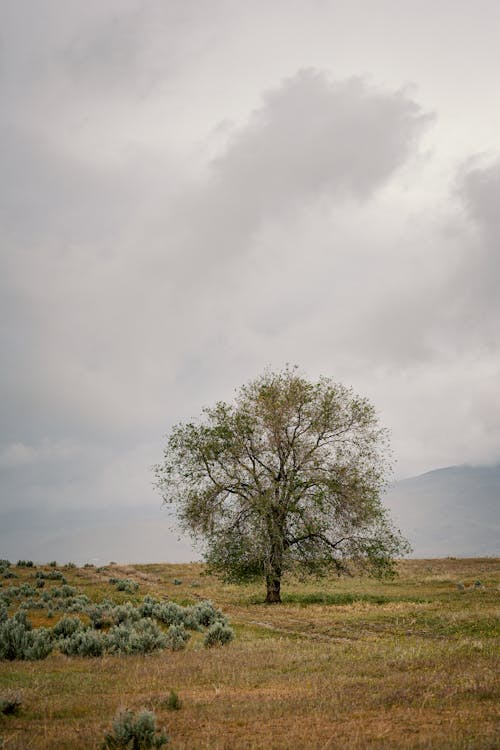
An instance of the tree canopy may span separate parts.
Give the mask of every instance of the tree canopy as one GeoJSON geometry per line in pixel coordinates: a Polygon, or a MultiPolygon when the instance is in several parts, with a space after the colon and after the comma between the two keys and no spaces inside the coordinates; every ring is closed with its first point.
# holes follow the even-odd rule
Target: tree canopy
{"type": "Polygon", "coordinates": [[[394,527],[380,501],[390,468],[388,434],[379,424],[375,409],[367,399],[354,394],[351,389],[326,377],[310,383],[292,367],[278,372],[266,371],[263,375],[241,387],[233,403],[220,402],[204,410],[199,421],[176,425],[168,436],[163,463],[156,466],[157,483],[165,502],[174,506],[182,527],[204,543],[205,558],[211,569],[229,580],[241,581],[259,577],[266,580],[268,603],[280,602],[281,578],[287,570],[298,570],[320,575],[346,572],[359,565],[376,575],[393,574],[393,559],[410,548],[394,527]]]}

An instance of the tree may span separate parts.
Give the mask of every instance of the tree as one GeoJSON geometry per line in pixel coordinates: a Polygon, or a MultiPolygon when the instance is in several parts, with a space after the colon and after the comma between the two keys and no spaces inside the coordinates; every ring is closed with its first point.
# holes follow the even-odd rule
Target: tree
{"type": "Polygon", "coordinates": [[[280,602],[281,579],[286,570],[300,570],[319,575],[347,572],[360,564],[374,575],[392,575],[394,557],[409,550],[407,543],[393,527],[380,501],[389,467],[387,432],[379,426],[376,413],[369,401],[354,394],[352,390],[325,377],[311,384],[292,367],[278,372],[266,371],[262,376],[241,387],[233,404],[222,402],[204,410],[200,421],[176,425],[169,435],[163,462],[155,467],[157,482],[165,503],[175,505],[181,526],[205,544],[205,558],[211,570],[228,579],[239,582],[261,576],[266,582],[268,603],[280,602]]]}

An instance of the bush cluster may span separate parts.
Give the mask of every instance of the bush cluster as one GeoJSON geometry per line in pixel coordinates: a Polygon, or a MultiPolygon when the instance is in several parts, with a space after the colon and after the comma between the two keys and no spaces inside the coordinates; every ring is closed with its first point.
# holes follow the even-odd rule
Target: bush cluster
{"type": "Polygon", "coordinates": [[[234,633],[231,627],[221,622],[216,622],[207,631],[204,641],[205,646],[210,648],[211,647],[219,645],[224,645],[230,642],[234,639],[234,633]]]}
{"type": "Polygon", "coordinates": [[[147,750],[151,748],[160,748],[169,742],[168,736],[162,731],[156,729],[156,718],[153,712],[143,710],[135,714],[129,710],[125,710],[117,714],[113,722],[113,731],[105,735],[103,746],[104,750],[123,748],[130,750],[147,750]]]}
{"type": "Polygon", "coordinates": [[[169,625],[183,625],[185,628],[193,630],[201,630],[212,625],[217,622],[228,624],[227,619],[220,610],[216,609],[211,601],[207,600],[200,602],[195,605],[183,607],[171,601],[163,602],[149,595],[145,596],[142,604],[138,608],[142,616],[149,617],[153,617],[164,624],[169,625]]]}
{"type": "Polygon", "coordinates": [[[118,578],[112,577],[109,579],[109,583],[114,585],[118,591],[124,591],[128,593],[135,593],[139,587],[138,583],[130,579],[126,578],[118,578]]]}
{"type": "Polygon", "coordinates": [[[168,638],[165,634],[153,620],[149,618],[142,618],[135,623],[117,625],[111,628],[107,636],[107,649],[110,653],[139,654],[149,653],[154,651],[163,649],[169,646],[168,638]]]}
{"type": "Polygon", "coordinates": [[[63,638],[58,644],[59,650],[64,654],[70,656],[76,656],[97,657],[102,656],[105,651],[105,642],[103,634],[90,628],[86,629],[79,629],[67,638],[63,638]]]}
{"type": "Polygon", "coordinates": [[[49,629],[43,628],[33,629],[24,611],[19,611],[12,618],[8,618],[0,623],[0,660],[35,660],[44,659],[52,650],[52,635],[49,629]]]}
{"type": "MultiPolygon", "coordinates": [[[[206,629],[205,647],[229,643],[235,637],[227,619],[210,601],[203,601],[191,606],[182,606],[170,601],[163,601],[148,594],[138,606],[129,601],[119,605],[108,599],[94,604],[85,594],[78,594],[76,588],[64,584],[41,590],[23,582],[20,586],[10,586],[0,592],[0,660],[45,658],[55,648],[67,655],[98,656],[105,654],[144,654],[165,648],[175,651],[183,650],[190,637],[189,630],[202,631],[206,629]],[[47,608],[47,617],[53,617],[56,610],[64,612],[64,616],[51,628],[33,629],[27,617],[27,610],[47,608]],[[15,599],[20,601],[17,613],[9,618],[8,608],[15,599]],[[89,619],[90,625],[77,616],[83,614],[89,619]]],[[[42,581],[60,571],[38,571],[35,580],[42,581]]]]}
{"type": "Polygon", "coordinates": [[[37,579],[46,580],[56,580],[60,581],[65,584],[68,583],[62,571],[56,570],[52,570],[48,571],[38,570],[35,575],[37,579]]]}

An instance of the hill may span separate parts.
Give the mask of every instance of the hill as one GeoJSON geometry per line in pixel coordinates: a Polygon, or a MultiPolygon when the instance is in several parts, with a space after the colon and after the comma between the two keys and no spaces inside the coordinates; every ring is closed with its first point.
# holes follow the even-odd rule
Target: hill
{"type": "Polygon", "coordinates": [[[386,496],[386,503],[394,520],[411,542],[416,557],[471,556],[498,555],[500,535],[500,464],[493,466],[457,466],[440,469],[394,483],[386,496]]]}
{"type": "MultiPolygon", "coordinates": [[[[32,508],[0,512],[0,556],[11,559],[28,558],[43,562],[55,559],[61,562],[73,561],[78,564],[89,562],[101,565],[113,560],[120,563],[185,562],[200,558],[187,539],[180,539],[165,508],[158,503],[128,507],[90,508],[59,510],[32,508]]],[[[463,557],[498,555],[500,534],[499,512],[500,506],[500,465],[489,467],[456,466],[436,470],[394,483],[386,495],[385,502],[395,522],[413,546],[413,556],[422,558],[450,556],[463,557]]]]}

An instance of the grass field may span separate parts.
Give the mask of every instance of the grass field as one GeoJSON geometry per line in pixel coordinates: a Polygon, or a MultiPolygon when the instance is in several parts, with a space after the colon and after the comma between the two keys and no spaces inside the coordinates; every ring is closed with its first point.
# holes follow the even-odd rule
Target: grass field
{"type": "MultiPolygon", "coordinates": [[[[399,577],[388,583],[365,578],[331,579],[323,582],[286,580],[283,586],[284,604],[265,606],[263,585],[226,585],[205,574],[200,564],[110,566],[99,572],[95,568],[64,569],[68,582],[94,600],[140,601],[147,592],[185,604],[209,598],[229,616],[237,637],[230,645],[206,650],[197,634],[183,651],[140,656],[68,657],[56,652],[41,662],[0,662],[0,695],[15,691],[23,700],[19,714],[0,717],[0,732],[4,750],[98,748],[119,707],[152,709],[175,750],[259,748],[300,749],[375,748],[481,750],[500,748],[499,659],[500,559],[407,560],[399,564],[399,577]],[[119,592],[108,582],[110,575],[127,577],[140,583],[134,595],[119,592]],[[182,702],[181,710],[168,710],[167,701],[171,688],[176,690],[182,702]]],[[[44,611],[36,610],[28,614],[34,625],[53,626],[60,614],[48,622],[44,611]]],[[[14,583],[34,580],[32,568],[13,568],[19,577],[14,583]]]]}

